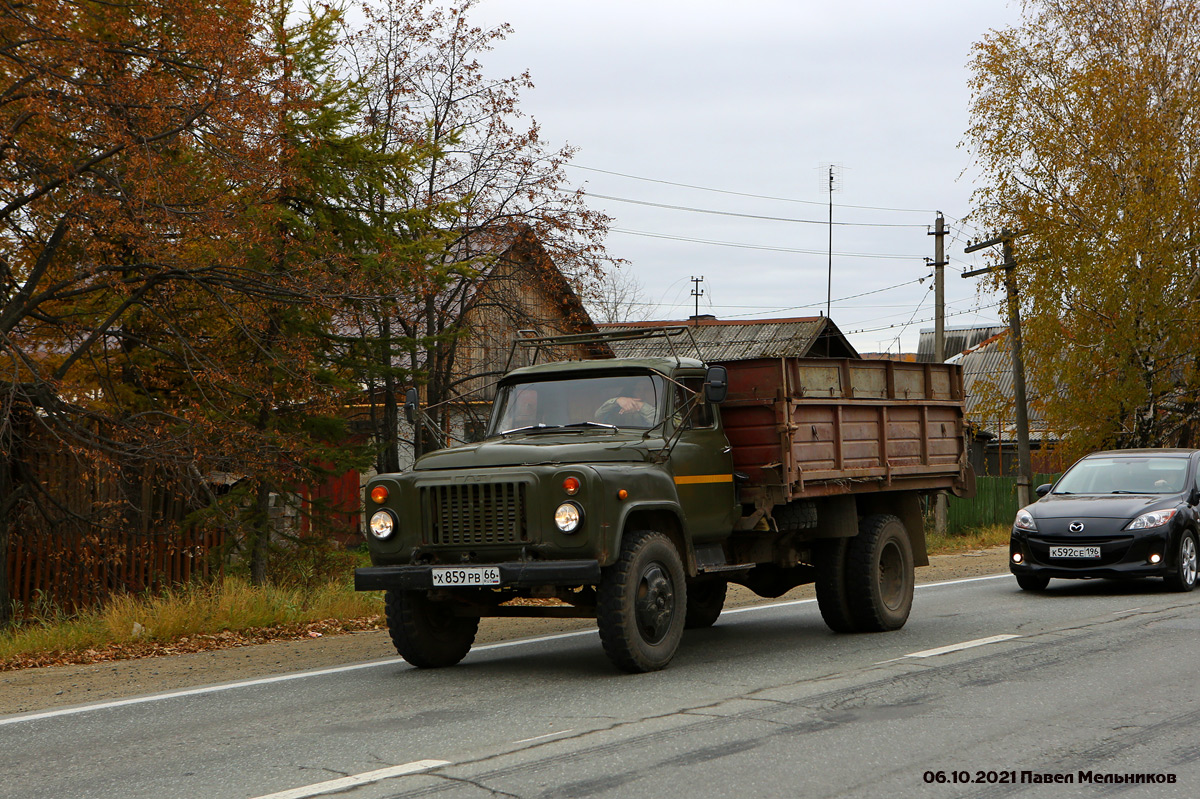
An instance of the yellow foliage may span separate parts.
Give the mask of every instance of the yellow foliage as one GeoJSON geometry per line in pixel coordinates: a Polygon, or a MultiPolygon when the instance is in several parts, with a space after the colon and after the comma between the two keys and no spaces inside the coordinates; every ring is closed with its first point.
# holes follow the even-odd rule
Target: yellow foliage
{"type": "Polygon", "coordinates": [[[1048,421],[1074,453],[1100,447],[1195,445],[1200,379],[1200,317],[1192,309],[1200,290],[1196,248],[1200,241],[1200,6],[1195,0],[1027,0],[1021,26],[991,33],[975,45],[972,63],[972,121],[966,136],[985,177],[975,196],[975,220],[987,228],[1016,230],[1017,277],[1030,375],[1048,421]]]}

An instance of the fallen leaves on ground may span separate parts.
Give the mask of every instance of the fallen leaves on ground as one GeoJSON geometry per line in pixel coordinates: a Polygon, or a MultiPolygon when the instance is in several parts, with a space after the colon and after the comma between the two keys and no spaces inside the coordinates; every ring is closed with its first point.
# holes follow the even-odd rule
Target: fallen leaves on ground
{"type": "Polygon", "coordinates": [[[227,630],[212,634],[196,634],[169,641],[142,640],[114,643],[101,647],[75,651],[41,652],[21,655],[0,661],[0,672],[48,666],[84,665],[108,661],[186,654],[260,644],[284,640],[306,640],[325,636],[383,629],[385,623],[380,615],[358,619],[326,619],[307,623],[248,629],[235,631],[227,630]]]}

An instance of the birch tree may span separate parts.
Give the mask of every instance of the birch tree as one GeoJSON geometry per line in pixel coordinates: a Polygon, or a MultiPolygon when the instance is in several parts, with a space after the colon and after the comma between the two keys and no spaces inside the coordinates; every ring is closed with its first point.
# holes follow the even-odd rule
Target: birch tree
{"type": "Polygon", "coordinates": [[[1050,423],[1073,453],[1101,447],[1200,445],[1196,418],[1200,396],[1200,262],[1196,261],[1200,221],[1200,4],[1192,0],[1025,0],[1021,25],[990,33],[973,47],[971,121],[966,138],[985,177],[975,194],[974,221],[988,229],[1016,231],[1017,278],[1031,373],[1050,423]]]}

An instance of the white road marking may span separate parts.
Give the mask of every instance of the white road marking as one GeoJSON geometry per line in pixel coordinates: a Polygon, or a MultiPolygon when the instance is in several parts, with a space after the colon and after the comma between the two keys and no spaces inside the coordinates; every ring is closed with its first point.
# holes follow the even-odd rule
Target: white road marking
{"type": "Polygon", "coordinates": [[[353,787],[376,782],[395,777],[418,773],[442,766],[449,765],[449,761],[437,760],[422,760],[406,764],[372,771],[257,797],[254,799],[300,799],[345,790],[353,787]]]}
{"type": "Polygon", "coordinates": [[[1021,636],[1012,634],[1002,634],[973,640],[908,654],[903,657],[916,658],[926,658],[963,650],[998,642],[1014,639],[1021,636]]]}
{"type": "MultiPolygon", "coordinates": [[[[230,690],[285,682],[312,677],[323,676],[404,663],[402,658],[397,657],[371,662],[293,673],[143,696],[5,717],[0,718],[0,727],[25,722],[75,715],[83,713],[185,697],[217,693],[230,690]]],[[[596,630],[591,629],[484,645],[472,648],[472,653],[568,639],[570,638],[597,634],[596,630]]],[[[722,615],[732,615],[814,603],[816,599],[803,599],[725,610],[722,615]]],[[[1011,578],[1011,574],[1001,574],[917,585],[915,589],[920,590],[996,579],[1011,578]]]]}
{"type": "Polygon", "coordinates": [[[550,733],[525,739],[518,740],[513,742],[515,744],[522,744],[549,739],[554,737],[563,736],[573,732],[573,730],[566,730],[558,732],[550,733]]]}

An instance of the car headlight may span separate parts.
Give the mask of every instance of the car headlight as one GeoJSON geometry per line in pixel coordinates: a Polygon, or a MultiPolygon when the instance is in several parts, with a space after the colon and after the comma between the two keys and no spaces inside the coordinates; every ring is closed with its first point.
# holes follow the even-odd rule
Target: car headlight
{"type": "Polygon", "coordinates": [[[370,520],[369,526],[371,534],[377,539],[382,540],[389,538],[395,532],[396,522],[395,518],[391,512],[386,510],[381,510],[373,514],[370,520]]]}
{"type": "Polygon", "coordinates": [[[1164,525],[1172,519],[1176,513],[1178,509],[1169,509],[1165,510],[1153,511],[1141,515],[1128,524],[1126,530],[1148,529],[1158,527],[1164,525]]]}
{"type": "Polygon", "coordinates": [[[582,520],[582,510],[579,505],[571,502],[567,502],[560,505],[556,510],[554,517],[555,523],[559,530],[565,533],[572,533],[578,529],[582,520]]]}
{"type": "Polygon", "coordinates": [[[1019,509],[1016,515],[1014,526],[1018,529],[1029,531],[1037,531],[1036,524],[1032,515],[1027,509],[1019,509]]]}

